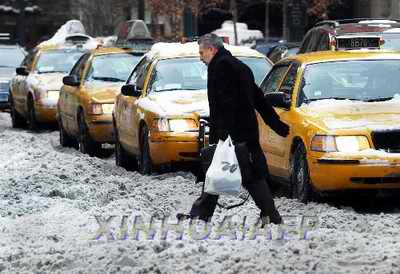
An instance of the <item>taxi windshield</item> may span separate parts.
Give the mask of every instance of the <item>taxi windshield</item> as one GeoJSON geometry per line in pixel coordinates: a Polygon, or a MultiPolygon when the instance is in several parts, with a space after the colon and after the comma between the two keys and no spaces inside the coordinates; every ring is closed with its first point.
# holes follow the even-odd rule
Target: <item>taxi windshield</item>
{"type": "Polygon", "coordinates": [[[38,60],[36,67],[36,71],[39,73],[57,73],[55,72],[64,73],[68,73],[72,68],[76,62],[84,53],[84,51],[72,50],[54,50],[50,51],[46,51],[41,53],[38,60]]]}
{"type": "Polygon", "coordinates": [[[112,54],[108,54],[96,56],[93,59],[91,67],[86,77],[86,81],[92,81],[115,82],[125,82],[129,75],[131,71],[139,61],[141,57],[132,53],[114,53],[112,54]]]}
{"type": "Polygon", "coordinates": [[[207,66],[198,58],[178,58],[172,59],[160,60],[157,64],[153,73],[151,85],[151,92],[158,92],[172,90],[199,90],[207,88],[207,66]]]}
{"type": "Polygon", "coordinates": [[[259,86],[262,81],[268,72],[271,70],[272,66],[265,58],[244,57],[243,57],[238,57],[238,59],[242,61],[244,63],[249,66],[253,73],[255,80],[255,81],[259,86]]]}
{"type": "Polygon", "coordinates": [[[342,61],[312,64],[306,67],[303,75],[301,89],[299,93],[299,98],[298,105],[324,99],[349,100],[356,100],[368,102],[373,102],[390,100],[394,97],[400,95],[400,62],[397,60],[352,60],[350,61],[342,61]]]}
{"type": "MultiPolygon", "coordinates": [[[[172,59],[162,60],[157,63],[152,79],[151,86],[151,91],[182,90],[192,90],[207,89],[207,68],[199,58],[178,58],[176,59],[172,59]]],[[[242,62],[249,66],[253,73],[257,84],[260,84],[264,77],[270,70],[272,66],[265,58],[243,57],[238,57],[242,62]]]]}

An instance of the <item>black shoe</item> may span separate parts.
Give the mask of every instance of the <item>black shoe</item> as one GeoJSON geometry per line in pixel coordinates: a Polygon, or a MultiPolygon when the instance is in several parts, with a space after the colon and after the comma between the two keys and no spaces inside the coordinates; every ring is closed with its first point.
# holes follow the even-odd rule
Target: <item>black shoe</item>
{"type": "Polygon", "coordinates": [[[187,214],[182,213],[178,213],[176,216],[176,219],[177,217],[178,221],[181,221],[186,220],[191,218],[191,216],[187,214]]]}
{"type": "Polygon", "coordinates": [[[176,217],[178,220],[179,221],[183,221],[189,219],[198,219],[203,221],[207,223],[210,222],[211,218],[212,217],[198,216],[194,216],[187,214],[182,213],[178,213],[176,216],[176,217]]]}
{"type": "Polygon", "coordinates": [[[262,228],[266,227],[264,226],[270,223],[277,224],[275,225],[283,224],[283,220],[282,220],[281,216],[277,215],[279,216],[275,216],[272,218],[268,216],[262,216],[260,217],[262,222],[261,224],[261,228],[262,228]]]}

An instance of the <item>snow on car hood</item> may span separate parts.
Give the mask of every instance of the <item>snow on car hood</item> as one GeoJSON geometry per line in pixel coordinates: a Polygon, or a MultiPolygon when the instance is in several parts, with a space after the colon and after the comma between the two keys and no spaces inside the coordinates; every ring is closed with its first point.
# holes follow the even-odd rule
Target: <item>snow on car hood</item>
{"type": "Polygon", "coordinates": [[[392,100],[380,102],[368,102],[344,100],[333,100],[333,99],[317,101],[310,103],[309,105],[303,104],[300,108],[308,117],[309,121],[314,123],[327,130],[367,128],[371,130],[400,128],[400,96],[395,96],[392,100]]]}
{"type": "Polygon", "coordinates": [[[116,95],[120,93],[121,88],[123,84],[121,83],[117,83],[119,84],[112,83],[114,84],[100,85],[87,85],[86,88],[90,90],[91,98],[93,102],[98,103],[103,103],[101,104],[108,103],[114,103],[116,95]]]}
{"type": "Polygon", "coordinates": [[[206,90],[180,90],[178,91],[174,91],[154,92],[148,96],[144,98],[139,99],[137,103],[139,107],[146,109],[157,114],[161,116],[176,115],[183,115],[187,114],[196,113],[202,116],[209,116],[209,108],[206,90]]]}
{"type": "Polygon", "coordinates": [[[40,89],[45,90],[60,90],[63,84],[62,80],[65,75],[66,77],[66,73],[47,73],[43,74],[33,73],[35,74],[30,74],[27,78],[28,85],[32,90],[40,88],[40,89]]]}

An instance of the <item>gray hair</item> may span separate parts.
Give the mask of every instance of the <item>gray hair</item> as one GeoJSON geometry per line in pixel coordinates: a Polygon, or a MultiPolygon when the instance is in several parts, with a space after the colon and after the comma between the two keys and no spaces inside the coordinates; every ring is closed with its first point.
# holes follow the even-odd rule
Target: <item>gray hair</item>
{"type": "Polygon", "coordinates": [[[198,41],[198,44],[202,46],[207,48],[212,47],[218,49],[220,49],[224,47],[223,44],[223,39],[215,34],[213,33],[209,33],[200,37],[198,41]]]}

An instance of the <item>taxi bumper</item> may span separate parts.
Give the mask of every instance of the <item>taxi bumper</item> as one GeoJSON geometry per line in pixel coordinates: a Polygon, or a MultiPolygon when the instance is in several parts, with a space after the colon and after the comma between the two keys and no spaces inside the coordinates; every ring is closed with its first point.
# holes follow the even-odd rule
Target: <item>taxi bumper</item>
{"type": "Polygon", "coordinates": [[[310,158],[309,163],[310,177],[315,188],[320,191],[326,191],[354,189],[400,189],[400,154],[389,154],[388,152],[389,157],[341,157],[337,155],[329,155],[319,156],[315,155],[310,158]]]}
{"type": "Polygon", "coordinates": [[[198,140],[198,136],[197,132],[195,133],[151,133],[149,142],[150,154],[153,164],[158,165],[171,163],[178,162],[193,162],[198,161],[198,147],[199,149],[198,140]]]}
{"type": "Polygon", "coordinates": [[[115,141],[114,137],[112,119],[112,115],[110,114],[106,114],[108,115],[92,115],[87,117],[87,124],[90,136],[91,136],[93,140],[99,143],[108,143],[113,144],[115,141]]]}
{"type": "Polygon", "coordinates": [[[56,123],[56,118],[57,106],[56,102],[55,104],[48,104],[37,103],[35,104],[35,108],[36,120],[37,118],[38,122],[45,123],[56,123]]]}

